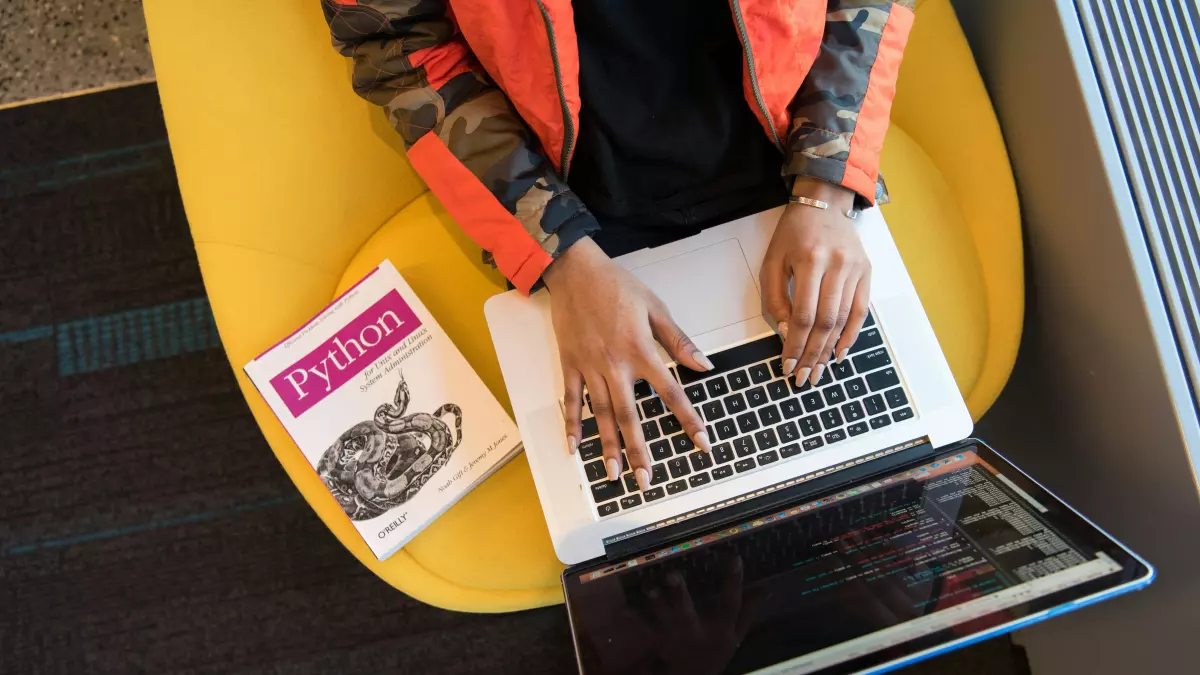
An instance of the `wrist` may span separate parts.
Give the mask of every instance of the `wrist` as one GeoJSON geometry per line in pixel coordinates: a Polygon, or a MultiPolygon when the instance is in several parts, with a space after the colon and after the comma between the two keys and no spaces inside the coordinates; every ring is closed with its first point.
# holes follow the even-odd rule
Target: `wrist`
{"type": "Polygon", "coordinates": [[[805,176],[796,176],[791,192],[791,196],[805,197],[822,201],[828,203],[831,209],[844,213],[855,205],[855,193],[849,189],[837,184],[805,176]]]}
{"type": "Polygon", "coordinates": [[[584,236],[564,251],[560,253],[542,273],[542,280],[548,289],[552,292],[556,286],[564,283],[564,279],[570,276],[573,269],[590,264],[598,256],[604,256],[604,254],[589,236],[584,236]]]}

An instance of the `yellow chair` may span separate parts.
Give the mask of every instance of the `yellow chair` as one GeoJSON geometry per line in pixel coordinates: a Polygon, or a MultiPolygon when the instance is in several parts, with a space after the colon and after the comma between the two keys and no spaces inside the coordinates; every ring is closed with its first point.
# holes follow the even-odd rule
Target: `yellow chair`
{"type": "MultiPolygon", "coordinates": [[[[455,225],[405,161],[400,143],[378,110],[352,94],[346,60],[333,52],[317,0],[144,0],[153,56],[180,186],[210,300],[229,359],[257,422],[289,477],[339,540],[365,565],[394,587],[424,602],[451,609],[486,612],[516,610],[560,602],[559,573],[524,456],[515,459],[386,562],[377,562],[243,373],[240,366],[304,321],[386,256],[393,261],[499,399],[508,403],[481,309],[486,298],[505,289],[501,276],[481,264],[478,249],[455,225]]],[[[1022,267],[1018,209],[1013,181],[996,119],[948,0],[919,2],[882,164],[895,202],[884,210],[972,413],[979,417],[998,395],[1013,365],[1022,322],[1022,267]]]]}

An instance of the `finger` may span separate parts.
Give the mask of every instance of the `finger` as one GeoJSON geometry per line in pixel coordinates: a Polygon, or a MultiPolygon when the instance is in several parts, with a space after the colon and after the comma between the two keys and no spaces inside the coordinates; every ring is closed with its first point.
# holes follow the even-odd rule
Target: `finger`
{"type": "Polygon", "coordinates": [[[760,273],[760,283],[764,296],[764,306],[769,316],[776,322],[780,336],[786,339],[789,330],[788,319],[791,312],[791,302],[788,292],[788,283],[791,276],[782,260],[769,258],[764,260],[760,273]]]}
{"type": "Polygon", "coordinates": [[[860,276],[859,272],[852,272],[848,275],[841,292],[840,303],[837,313],[837,322],[822,350],[822,360],[827,368],[830,361],[836,358],[836,347],[848,324],[854,301],[855,293],[860,276]]]}
{"type": "Polygon", "coordinates": [[[810,267],[793,266],[792,271],[793,297],[788,321],[789,327],[784,346],[782,357],[785,376],[795,373],[797,384],[802,384],[809,376],[810,367],[800,367],[800,361],[814,324],[818,305],[821,279],[824,275],[824,262],[816,261],[810,267]]]}
{"type": "Polygon", "coordinates": [[[869,267],[858,282],[853,297],[852,305],[845,329],[835,346],[838,362],[844,361],[850,349],[856,341],[869,311],[870,279],[871,275],[869,267]]]}
{"type": "Polygon", "coordinates": [[[564,394],[562,401],[562,410],[569,451],[572,455],[576,453],[581,437],[582,377],[578,370],[573,367],[563,364],[564,394]]]}
{"type": "Polygon", "coordinates": [[[586,375],[587,386],[602,445],[608,480],[617,480],[621,474],[622,464],[620,431],[614,415],[614,410],[605,379],[597,373],[586,375]]]}
{"type": "Polygon", "coordinates": [[[649,372],[645,376],[658,395],[680,422],[688,436],[696,446],[705,452],[711,452],[711,440],[708,436],[704,422],[696,411],[683,388],[662,364],[653,364],[648,367],[649,372]]]}
{"type": "Polygon", "coordinates": [[[625,449],[628,460],[629,468],[633,470],[636,482],[642,490],[649,489],[649,473],[652,462],[644,438],[636,406],[636,401],[633,389],[633,377],[627,372],[613,371],[606,378],[612,403],[613,414],[625,440],[625,449]]]}
{"type": "Polygon", "coordinates": [[[694,371],[701,372],[709,371],[713,368],[713,364],[696,346],[688,336],[675,322],[665,307],[659,307],[651,310],[649,318],[652,332],[655,339],[668,353],[676,362],[694,371]]]}
{"type": "Polygon", "coordinates": [[[826,270],[821,283],[818,304],[814,323],[797,368],[810,368],[809,383],[814,385],[821,379],[828,357],[825,347],[838,323],[838,312],[841,307],[841,296],[846,283],[847,272],[840,270],[826,270]]]}
{"type": "Polygon", "coordinates": [[[700,620],[683,578],[679,572],[673,571],[666,575],[667,594],[677,621],[693,635],[699,635],[702,629],[700,620]]]}

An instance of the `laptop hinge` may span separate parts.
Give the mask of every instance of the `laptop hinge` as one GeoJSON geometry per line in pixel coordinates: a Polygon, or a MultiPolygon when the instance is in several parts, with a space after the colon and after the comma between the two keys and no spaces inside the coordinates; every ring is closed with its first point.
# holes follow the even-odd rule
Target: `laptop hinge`
{"type": "Polygon", "coordinates": [[[677,540],[684,539],[779,508],[783,504],[804,500],[817,494],[833,491],[849,484],[867,481],[877,475],[892,472],[899,466],[933,455],[935,450],[927,437],[921,437],[870,454],[799,476],[693,511],[608,537],[603,541],[606,559],[623,558],[677,540]]]}

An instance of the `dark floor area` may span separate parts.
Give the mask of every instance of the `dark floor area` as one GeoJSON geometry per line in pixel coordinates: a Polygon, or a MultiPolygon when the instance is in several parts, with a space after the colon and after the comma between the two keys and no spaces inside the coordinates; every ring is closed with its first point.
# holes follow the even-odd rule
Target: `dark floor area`
{"type": "MultiPolygon", "coordinates": [[[[342,548],[301,500],[256,429],[219,346],[178,194],[155,87],[140,86],[0,111],[0,642],[0,673],[561,673],[575,667],[565,613],[560,607],[503,615],[453,614],[417,603],[375,578],[342,548]]],[[[910,668],[904,672],[1014,675],[1027,670],[1020,652],[1001,637],[910,668]]]]}

